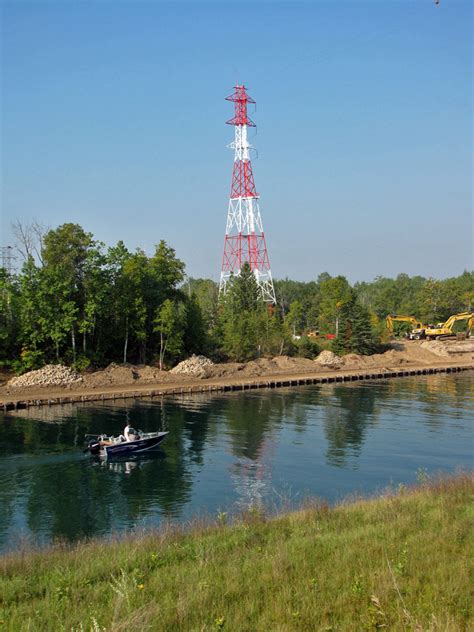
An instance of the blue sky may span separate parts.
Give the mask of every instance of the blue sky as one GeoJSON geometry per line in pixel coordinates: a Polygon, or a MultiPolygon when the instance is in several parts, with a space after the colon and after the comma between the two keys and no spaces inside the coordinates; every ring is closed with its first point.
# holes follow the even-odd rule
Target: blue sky
{"type": "Polygon", "coordinates": [[[232,105],[224,100],[236,83],[244,83],[257,102],[254,171],[273,275],[310,281],[323,271],[345,275],[352,281],[405,273],[443,278],[473,267],[471,96],[472,9],[469,1],[406,0],[206,3],[194,2],[2,2],[2,245],[11,244],[10,222],[35,218],[52,228],[66,221],[77,222],[109,246],[122,238],[129,248],[142,247],[149,253],[161,238],[175,248],[191,276],[219,277],[233,158],[227,147],[234,129],[224,124],[232,115],[232,105]]]}

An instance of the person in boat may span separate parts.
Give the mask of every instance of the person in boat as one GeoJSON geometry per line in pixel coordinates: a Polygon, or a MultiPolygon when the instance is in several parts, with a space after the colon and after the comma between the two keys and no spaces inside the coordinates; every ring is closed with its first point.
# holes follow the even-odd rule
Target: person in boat
{"type": "Polygon", "coordinates": [[[125,441],[129,442],[130,441],[134,441],[139,438],[138,437],[135,430],[127,423],[127,425],[125,426],[123,434],[125,441]]]}

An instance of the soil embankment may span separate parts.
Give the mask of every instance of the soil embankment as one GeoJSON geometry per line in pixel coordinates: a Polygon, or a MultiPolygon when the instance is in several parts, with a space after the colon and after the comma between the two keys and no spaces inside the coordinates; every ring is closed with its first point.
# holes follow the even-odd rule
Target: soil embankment
{"type": "Polygon", "coordinates": [[[382,376],[386,373],[455,367],[474,368],[474,340],[463,341],[397,342],[392,344],[392,348],[384,353],[370,356],[347,355],[335,362],[327,361],[323,354],[315,360],[282,356],[271,358],[263,358],[245,363],[230,363],[214,364],[208,361],[195,364],[197,370],[186,369],[183,373],[172,371],[161,371],[155,367],[110,364],[107,368],[80,376],[76,379],[66,372],[63,384],[58,377],[58,372],[50,367],[46,373],[54,377],[44,379],[44,370],[40,381],[24,376],[19,380],[11,380],[0,386],[0,406],[11,405],[17,402],[42,403],[52,400],[73,400],[77,397],[90,401],[113,395],[122,396],[146,396],[156,390],[155,394],[175,393],[184,390],[220,390],[228,385],[279,382],[288,382],[296,378],[325,378],[371,374],[382,376]]]}

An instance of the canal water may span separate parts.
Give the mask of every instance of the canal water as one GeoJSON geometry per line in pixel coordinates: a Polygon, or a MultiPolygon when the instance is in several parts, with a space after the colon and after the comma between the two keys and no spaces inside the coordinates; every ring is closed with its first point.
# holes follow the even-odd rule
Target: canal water
{"type": "Polygon", "coordinates": [[[0,551],[4,552],[31,544],[45,544],[57,539],[72,541],[83,538],[158,527],[165,521],[185,522],[197,516],[215,517],[220,511],[233,515],[253,505],[263,505],[271,511],[297,506],[310,496],[333,502],[354,494],[374,494],[390,486],[414,482],[427,474],[473,468],[474,372],[456,373],[348,384],[337,384],[220,394],[102,404],[56,406],[19,411],[0,416],[0,551]],[[133,426],[148,431],[165,429],[170,432],[162,448],[131,461],[100,462],[82,453],[84,433],[120,433],[129,418],[133,426]]]}

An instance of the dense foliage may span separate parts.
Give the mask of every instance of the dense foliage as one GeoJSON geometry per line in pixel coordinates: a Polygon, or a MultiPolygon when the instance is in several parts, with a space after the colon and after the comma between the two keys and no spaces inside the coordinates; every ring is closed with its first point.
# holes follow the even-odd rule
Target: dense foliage
{"type": "Polygon", "coordinates": [[[31,254],[27,256],[19,275],[7,276],[3,270],[1,279],[2,315],[1,355],[3,360],[13,359],[20,370],[36,367],[47,361],[64,361],[82,368],[90,363],[101,364],[112,361],[132,361],[145,362],[173,360],[184,354],[200,351],[205,333],[195,300],[181,289],[184,276],[184,263],[177,259],[174,250],[161,240],[150,258],[141,249],[131,254],[122,242],[107,249],[76,224],[65,224],[45,234],[39,263],[31,254]]]}
{"type": "Polygon", "coordinates": [[[149,257],[141,248],[131,253],[122,242],[107,248],[79,225],[68,223],[42,234],[35,224],[33,232],[21,226],[18,250],[23,256],[21,271],[11,274],[0,267],[0,362],[21,371],[40,366],[46,362],[62,361],[83,369],[90,364],[100,366],[113,361],[157,364],[167,366],[192,353],[205,353],[219,359],[247,360],[264,355],[291,354],[313,357],[323,348],[333,347],[337,352],[372,353],[386,337],[385,318],[388,314],[410,314],[425,322],[442,322],[451,314],[472,309],[474,305],[474,273],[466,271],[458,277],[439,280],[401,274],[395,279],[378,277],[372,282],[356,283],[352,289],[345,277],[321,273],[314,282],[300,282],[287,279],[275,281],[277,307],[269,306],[261,300],[255,278],[248,265],[244,265],[240,275],[232,279],[226,294],[220,301],[217,283],[209,279],[190,279],[185,276],[185,265],[163,240],[149,257]]]}
{"type": "Polygon", "coordinates": [[[244,361],[263,355],[274,355],[281,354],[285,346],[288,346],[286,333],[279,313],[272,307],[263,302],[255,277],[248,263],[244,263],[240,275],[234,278],[220,305],[219,314],[219,337],[223,351],[228,357],[244,361]]]}

